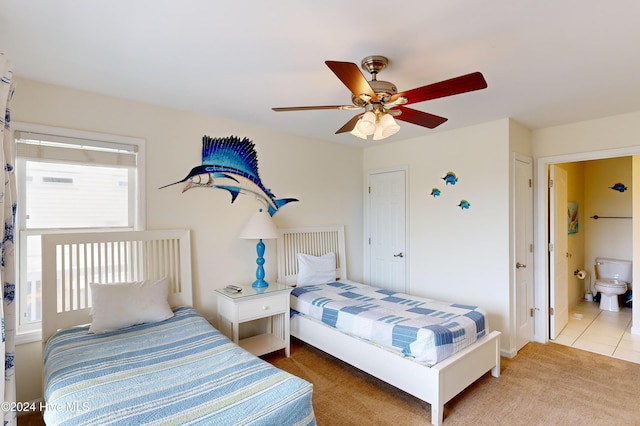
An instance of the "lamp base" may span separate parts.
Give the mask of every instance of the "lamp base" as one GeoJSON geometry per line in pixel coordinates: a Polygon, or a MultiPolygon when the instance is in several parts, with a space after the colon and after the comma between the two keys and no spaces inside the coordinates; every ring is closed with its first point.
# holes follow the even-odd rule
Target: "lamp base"
{"type": "Polygon", "coordinates": [[[269,283],[264,280],[257,280],[252,283],[252,287],[255,288],[264,288],[268,287],[269,283]]]}
{"type": "Polygon", "coordinates": [[[256,272],[256,281],[253,282],[252,286],[253,288],[262,289],[268,287],[268,283],[264,280],[265,274],[263,264],[264,266],[265,261],[263,257],[265,249],[265,246],[261,238],[256,247],[258,257],[257,258],[256,262],[258,266],[256,272]]]}

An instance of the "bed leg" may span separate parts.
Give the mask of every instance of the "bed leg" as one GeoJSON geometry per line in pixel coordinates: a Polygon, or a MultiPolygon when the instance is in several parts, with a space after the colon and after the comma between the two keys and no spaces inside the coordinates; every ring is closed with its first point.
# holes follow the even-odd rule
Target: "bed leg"
{"type": "Polygon", "coordinates": [[[501,363],[500,354],[500,339],[496,339],[496,343],[495,341],[496,347],[496,358],[494,367],[492,367],[491,371],[491,375],[496,378],[500,376],[500,361],[501,363]]]}
{"type": "Polygon", "coordinates": [[[500,367],[499,363],[491,369],[491,375],[496,378],[500,376],[500,367]]]}
{"type": "Polygon", "coordinates": [[[432,425],[436,426],[440,426],[443,422],[443,418],[444,406],[442,405],[435,404],[431,404],[431,421],[432,425]]]}

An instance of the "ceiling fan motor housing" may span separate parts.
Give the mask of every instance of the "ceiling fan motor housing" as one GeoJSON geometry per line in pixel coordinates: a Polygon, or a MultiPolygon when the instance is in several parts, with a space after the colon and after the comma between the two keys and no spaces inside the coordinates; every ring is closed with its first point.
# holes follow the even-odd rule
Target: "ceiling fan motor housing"
{"type": "MultiPolygon", "coordinates": [[[[393,83],[385,81],[375,80],[370,80],[369,84],[374,92],[378,98],[379,102],[384,103],[393,95],[397,94],[397,87],[393,83]]],[[[369,103],[369,101],[356,96],[352,95],[352,101],[355,105],[359,107],[363,107],[369,103]]]]}
{"type": "Polygon", "coordinates": [[[387,66],[389,62],[387,58],[383,56],[377,55],[373,55],[364,58],[361,62],[361,68],[366,71],[373,75],[375,80],[375,74],[383,70],[387,66]]]}
{"type": "MultiPolygon", "coordinates": [[[[381,103],[385,103],[389,98],[391,96],[397,93],[397,87],[391,82],[377,80],[377,74],[385,68],[389,62],[386,57],[378,55],[365,57],[361,62],[361,68],[371,74],[372,78],[369,84],[381,103]]],[[[363,107],[369,104],[369,100],[361,97],[352,96],[353,104],[359,107],[363,107]]]]}

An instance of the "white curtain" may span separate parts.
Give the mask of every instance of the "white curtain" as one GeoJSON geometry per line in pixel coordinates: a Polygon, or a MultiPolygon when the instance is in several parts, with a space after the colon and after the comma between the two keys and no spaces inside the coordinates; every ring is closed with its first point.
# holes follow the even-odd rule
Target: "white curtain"
{"type": "Polygon", "coordinates": [[[4,379],[0,383],[4,403],[1,412],[4,417],[3,425],[17,425],[17,418],[15,408],[16,397],[15,368],[14,364],[16,315],[15,302],[15,277],[14,236],[16,204],[16,187],[14,169],[15,157],[12,139],[10,132],[10,110],[9,105],[14,89],[13,75],[12,71],[13,65],[4,55],[0,54],[0,143],[2,147],[0,151],[0,163],[4,170],[4,181],[0,181],[0,219],[4,226],[1,231],[2,237],[0,244],[0,281],[3,285],[2,302],[0,306],[0,322],[2,330],[2,339],[0,353],[5,358],[4,379]]]}

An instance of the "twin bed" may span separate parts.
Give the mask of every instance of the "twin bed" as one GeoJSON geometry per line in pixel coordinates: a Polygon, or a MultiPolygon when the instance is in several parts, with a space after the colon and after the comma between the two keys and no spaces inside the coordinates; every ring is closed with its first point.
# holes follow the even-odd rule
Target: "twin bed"
{"type": "MultiPolygon", "coordinates": [[[[147,231],[143,232],[64,234],[43,236],[43,324],[46,424],[144,424],[315,424],[310,383],[274,367],[233,344],[192,309],[189,231],[147,231]],[[137,303],[160,300],[166,292],[171,312],[156,306],[126,310],[137,303]],[[150,318],[140,318],[140,312],[149,312],[150,318]]],[[[444,404],[489,370],[497,378],[500,369],[499,332],[489,331],[480,308],[414,299],[406,295],[374,289],[347,280],[343,226],[283,229],[278,241],[279,281],[291,285],[308,280],[292,291],[291,335],[365,371],[431,404],[431,423],[442,424],[444,404]],[[388,317],[372,311],[374,305],[388,309],[388,317]],[[331,271],[326,271],[327,254],[331,254],[331,271]],[[322,272],[313,264],[319,260],[325,266],[322,272]],[[312,267],[300,260],[305,254],[312,267]],[[429,324],[415,322],[426,317],[429,324]],[[397,305],[402,311],[390,313],[397,305]],[[363,320],[373,315],[373,323],[363,320]],[[329,284],[312,283],[318,279],[329,284]]]]}
{"type": "MultiPolygon", "coordinates": [[[[335,254],[335,271],[331,272],[337,283],[327,285],[338,288],[340,293],[350,293],[346,301],[335,298],[335,294],[328,297],[320,291],[320,298],[311,297],[316,305],[332,303],[333,313],[327,315],[326,320],[315,318],[311,315],[299,314],[292,316],[290,327],[291,335],[320,349],[430,404],[432,425],[440,425],[443,421],[444,404],[490,370],[494,378],[500,375],[500,331],[490,331],[485,320],[484,331],[475,336],[474,342],[461,349],[459,344],[454,353],[443,359],[436,354],[436,359],[417,362],[413,356],[405,356],[397,345],[382,345],[387,337],[380,337],[381,342],[375,343],[356,334],[369,334],[371,338],[375,333],[365,327],[365,332],[354,331],[350,323],[359,321],[361,304],[371,303],[382,306],[381,298],[402,299],[401,304],[416,300],[420,303],[435,302],[435,313],[447,310],[443,303],[398,293],[372,295],[368,293],[363,301],[359,298],[362,286],[347,280],[346,258],[343,226],[281,229],[278,244],[278,267],[279,281],[291,285],[297,285],[300,271],[299,253],[320,257],[329,252],[335,254]],[[332,318],[337,312],[339,316],[344,316],[345,329],[349,328],[353,332],[343,332],[328,324],[341,322],[332,318]],[[358,312],[354,315],[354,306],[358,312]]],[[[305,293],[309,287],[293,290],[291,304],[293,310],[305,310],[294,293],[305,293]]],[[[392,314],[410,323],[413,318],[409,312],[394,310],[392,314]]],[[[325,272],[304,271],[306,277],[325,272]]],[[[482,312],[471,307],[462,308],[477,312],[482,312]]],[[[378,318],[379,312],[375,311],[374,315],[378,318]]],[[[459,308],[455,306],[454,311],[459,312],[459,308]]]]}
{"type": "Polygon", "coordinates": [[[236,345],[214,328],[192,308],[189,231],[150,231],[138,232],[43,235],[43,317],[45,422],[49,425],[162,424],[245,425],[315,424],[310,383],[274,367],[236,345]],[[170,308],[159,309],[157,300],[168,297],[170,308]],[[97,283],[110,283],[107,289],[92,284],[97,283]],[[143,319],[145,323],[127,326],[143,319]],[[91,286],[91,298],[86,290],[91,286]],[[138,317],[146,312],[147,318],[138,317]]]}

